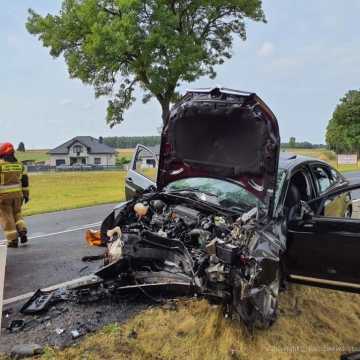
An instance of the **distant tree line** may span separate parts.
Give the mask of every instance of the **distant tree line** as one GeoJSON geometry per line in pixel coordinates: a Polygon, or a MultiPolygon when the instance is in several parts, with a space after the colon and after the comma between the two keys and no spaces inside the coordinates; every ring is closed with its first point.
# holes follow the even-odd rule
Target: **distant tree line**
{"type": "Polygon", "coordinates": [[[103,138],[103,142],[108,145],[115,148],[133,148],[139,143],[146,146],[154,146],[160,144],[160,136],[135,136],[131,137],[105,137],[103,138]]]}
{"type": "MultiPolygon", "coordinates": [[[[161,136],[131,136],[127,137],[105,137],[101,140],[108,145],[115,148],[134,148],[137,144],[141,144],[147,146],[154,146],[160,144],[161,136]]],[[[288,142],[281,143],[281,148],[309,148],[307,149],[316,148],[324,148],[327,146],[324,144],[314,144],[307,141],[297,142],[295,138],[291,137],[288,142]]]]}
{"type": "Polygon", "coordinates": [[[324,144],[313,144],[307,141],[297,142],[296,141],[295,137],[290,137],[289,142],[287,142],[281,143],[281,147],[285,149],[288,148],[296,148],[309,149],[324,148],[327,146],[324,144]]]}

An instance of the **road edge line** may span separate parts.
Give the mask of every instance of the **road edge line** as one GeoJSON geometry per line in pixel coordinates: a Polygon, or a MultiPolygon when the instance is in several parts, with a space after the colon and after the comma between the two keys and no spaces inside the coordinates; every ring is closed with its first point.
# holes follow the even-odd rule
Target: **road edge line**
{"type": "MultiPolygon", "coordinates": [[[[82,282],[95,281],[97,280],[95,276],[93,275],[88,275],[78,278],[65,282],[57,284],[44,288],[40,290],[47,291],[51,291],[64,287],[69,287],[75,285],[80,285],[82,282]]],[[[32,291],[27,293],[16,296],[15,297],[3,300],[3,305],[8,305],[13,303],[16,302],[30,298],[35,292],[36,291],[32,291]]]]}

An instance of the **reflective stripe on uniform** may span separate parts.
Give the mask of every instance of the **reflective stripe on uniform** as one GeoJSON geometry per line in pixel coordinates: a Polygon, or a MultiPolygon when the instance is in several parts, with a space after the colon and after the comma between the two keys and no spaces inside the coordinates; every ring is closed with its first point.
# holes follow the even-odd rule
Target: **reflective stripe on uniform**
{"type": "Polygon", "coordinates": [[[28,191],[29,189],[29,187],[22,187],[23,192],[24,191],[28,191]]]}
{"type": "Polygon", "coordinates": [[[18,220],[16,223],[16,225],[19,229],[27,231],[26,230],[26,225],[25,221],[21,219],[22,220],[18,220]]]}
{"type": "Polygon", "coordinates": [[[13,241],[17,239],[18,237],[18,235],[17,230],[12,230],[10,231],[4,231],[5,237],[8,241],[13,241]]]}
{"type": "Polygon", "coordinates": [[[20,184],[17,184],[13,185],[0,185],[0,194],[5,193],[9,193],[22,191],[21,185],[20,184]]]}
{"type": "Polygon", "coordinates": [[[26,226],[26,224],[24,220],[23,219],[19,219],[21,220],[16,221],[16,225],[21,225],[26,226]]]}
{"type": "Polygon", "coordinates": [[[23,166],[21,164],[15,163],[10,163],[6,164],[0,165],[0,171],[3,172],[22,172],[23,170],[23,166]]]}

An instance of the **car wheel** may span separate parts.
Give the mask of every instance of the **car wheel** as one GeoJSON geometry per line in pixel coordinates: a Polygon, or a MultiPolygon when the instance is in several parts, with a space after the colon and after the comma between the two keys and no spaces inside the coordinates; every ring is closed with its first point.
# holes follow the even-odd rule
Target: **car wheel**
{"type": "Polygon", "coordinates": [[[240,317],[248,327],[263,329],[269,328],[275,321],[277,317],[278,301],[278,296],[280,288],[280,269],[277,269],[275,278],[271,284],[266,286],[260,287],[257,289],[252,289],[252,294],[240,301],[236,307],[240,317]]]}

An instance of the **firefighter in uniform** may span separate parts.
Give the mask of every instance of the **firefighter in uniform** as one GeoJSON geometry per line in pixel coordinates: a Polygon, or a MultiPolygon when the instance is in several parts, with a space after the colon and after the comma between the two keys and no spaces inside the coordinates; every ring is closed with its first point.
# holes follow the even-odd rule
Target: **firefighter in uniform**
{"type": "Polygon", "coordinates": [[[23,202],[27,203],[29,200],[29,184],[25,166],[16,160],[13,145],[9,143],[2,143],[0,146],[0,224],[2,225],[8,245],[8,247],[17,248],[20,237],[20,243],[24,244],[28,241],[27,236],[27,230],[25,222],[22,217],[21,210],[22,204],[23,202]]]}

